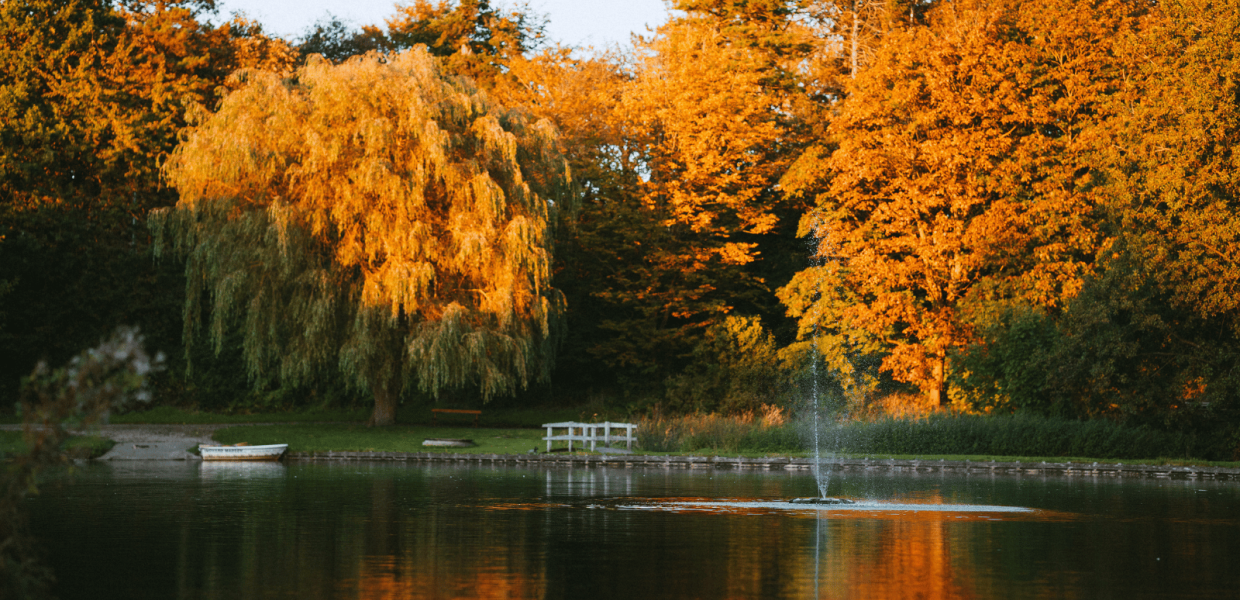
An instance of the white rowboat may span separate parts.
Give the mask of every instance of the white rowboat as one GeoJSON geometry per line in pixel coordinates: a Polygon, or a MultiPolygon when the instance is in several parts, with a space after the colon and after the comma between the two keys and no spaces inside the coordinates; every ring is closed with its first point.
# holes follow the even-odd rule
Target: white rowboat
{"type": "Polygon", "coordinates": [[[287,449],[288,444],[271,444],[273,445],[216,446],[200,445],[199,450],[204,461],[278,461],[287,449]]]}

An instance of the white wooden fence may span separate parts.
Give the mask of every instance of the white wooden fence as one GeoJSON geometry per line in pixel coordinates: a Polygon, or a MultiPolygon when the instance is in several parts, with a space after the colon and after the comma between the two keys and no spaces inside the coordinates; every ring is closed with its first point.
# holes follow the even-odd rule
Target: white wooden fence
{"type": "Polygon", "coordinates": [[[547,451],[551,452],[553,443],[559,441],[566,441],[568,445],[568,451],[572,451],[574,442],[581,442],[583,449],[588,442],[591,451],[595,451],[597,443],[602,443],[609,448],[613,442],[625,441],[627,449],[631,450],[635,440],[636,424],[607,422],[599,423],[560,422],[541,425],[547,430],[547,434],[543,439],[547,441],[547,451]],[[556,430],[564,430],[557,435],[556,430]]]}

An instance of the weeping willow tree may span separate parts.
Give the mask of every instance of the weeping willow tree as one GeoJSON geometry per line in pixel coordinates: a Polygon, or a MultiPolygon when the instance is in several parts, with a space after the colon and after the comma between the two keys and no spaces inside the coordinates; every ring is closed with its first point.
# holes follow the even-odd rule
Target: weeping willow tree
{"type": "Polygon", "coordinates": [[[558,292],[550,287],[552,210],[567,200],[568,173],[551,124],[502,107],[466,80],[444,74],[436,58],[420,47],[394,56],[366,55],[338,65],[315,59],[291,75],[262,72],[242,73],[245,84],[225,98],[216,114],[202,115],[166,162],[166,178],[181,194],[177,207],[151,215],[158,248],[186,259],[185,335],[188,347],[205,326],[218,352],[230,327],[240,327],[249,375],[259,381],[275,376],[290,384],[307,381],[323,368],[335,367],[349,382],[376,398],[370,425],[392,425],[400,393],[415,388],[438,397],[444,390],[477,389],[485,400],[546,377],[552,359],[550,330],[563,305],[558,292]]]}

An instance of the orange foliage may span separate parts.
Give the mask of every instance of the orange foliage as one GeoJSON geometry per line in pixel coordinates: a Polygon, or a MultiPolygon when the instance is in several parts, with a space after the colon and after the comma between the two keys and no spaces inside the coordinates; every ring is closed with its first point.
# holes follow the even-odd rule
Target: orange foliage
{"type": "Polygon", "coordinates": [[[645,141],[650,175],[644,195],[646,204],[668,209],[667,225],[686,225],[694,232],[711,234],[719,241],[699,251],[716,256],[726,264],[743,264],[753,260],[754,244],[731,241],[727,238],[739,233],[760,234],[770,232],[779,219],[772,213],[771,190],[790,158],[780,151],[791,133],[784,112],[791,101],[787,94],[767,84],[776,69],[771,57],[760,48],[747,47],[729,38],[718,18],[692,13],[661,28],[641,58],[637,79],[624,101],[637,135],[645,141]]]}
{"type": "Polygon", "coordinates": [[[1111,167],[1114,194],[1123,202],[1123,225],[1151,249],[1150,266],[1178,304],[1205,318],[1222,317],[1235,331],[1240,330],[1240,212],[1236,199],[1240,196],[1240,103],[1236,99],[1235,85],[1240,75],[1240,3],[1188,0],[1158,5],[1144,21],[1143,30],[1123,38],[1124,46],[1115,67],[1124,71],[1124,84],[1115,98],[1111,123],[1113,136],[1101,146],[1111,167]]]}
{"type": "Polygon", "coordinates": [[[1010,299],[1052,307],[1076,293],[1097,249],[1107,246],[1096,229],[1101,201],[1090,166],[1091,117],[1108,89],[1110,46],[1116,29],[1125,27],[1129,18],[1124,5],[1110,2],[1094,8],[1066,0],[1036,5],[1006,0],[978,0],[939,5],[929,13],[929,24],[891,33],[868,68],[860,71],[830,128],[834,151],[820,148],[807,152],[785,183],[796,192],[818,192],[818,206],[802,220],[802,233],[816,237],[819,266],[803,272],[781,293],[806,332],[816,327],[847,330],[860,341],[888,350],[882,366],[900,380],[917,383],[938,404],[943,404],[948,352],[974,338],[966,311],[990,301],[1010,299]]]}

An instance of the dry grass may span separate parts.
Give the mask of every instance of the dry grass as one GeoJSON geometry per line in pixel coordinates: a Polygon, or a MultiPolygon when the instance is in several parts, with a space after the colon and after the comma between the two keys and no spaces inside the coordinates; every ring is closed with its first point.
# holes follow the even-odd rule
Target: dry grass
{"type": "Polygon", "coordinates": [[[800,449],[800,440],[789,423],[789,417],[784,409],[775,405],[763,404],[757,413],[750,411],[732,416],[713,414],[695,414],[676,417],[657,416],[639,421],[638,434],[638,444],[643,450],[659,452],[687,452],[705,450],[724,452],[736,452],[742,450],[779,450],[790,451],[800,449]]]}
{"type": "Polygon", "coordinates": [[[863,406],[853,412],[853,419],[863,421],[871,421],[883,419],[920,420],[935,416],[940,416],[964,412],[959,407],[953,406],[942,407],[933,405],[927,395],[914,393],[893,393],[867,400],[863,406]]]}

